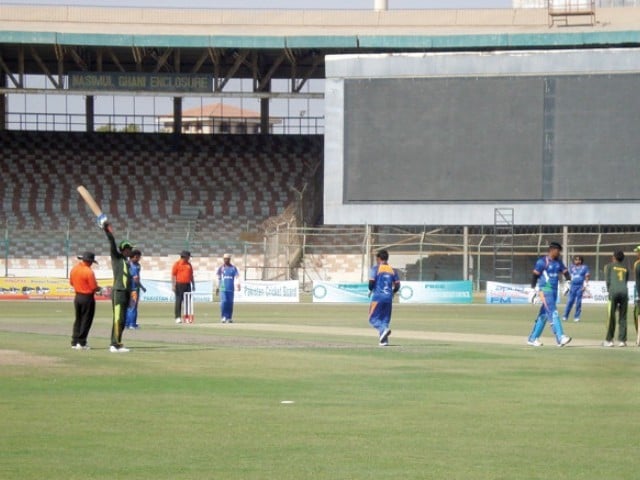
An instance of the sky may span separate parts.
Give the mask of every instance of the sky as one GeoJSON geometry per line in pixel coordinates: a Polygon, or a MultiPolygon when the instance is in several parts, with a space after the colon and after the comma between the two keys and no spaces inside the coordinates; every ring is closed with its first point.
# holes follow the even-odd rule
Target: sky
{"type": "MultiPolygon", "coordinates": [[[[28,5],[32,4],[49,5],[80,5],[126,7],[185,8],[185,3],[188,3],[188,8],[239,9],[362,9],[373,9],[374,0],[273,0],[269,1],[261,0],[191,0],[187,2],[183,0],[0,0],[0,4],[15,4],[28,5]]],[[[421,9],[492,8],[511,8],[513,0],[388,0],[388,9],[421,9]]]]}

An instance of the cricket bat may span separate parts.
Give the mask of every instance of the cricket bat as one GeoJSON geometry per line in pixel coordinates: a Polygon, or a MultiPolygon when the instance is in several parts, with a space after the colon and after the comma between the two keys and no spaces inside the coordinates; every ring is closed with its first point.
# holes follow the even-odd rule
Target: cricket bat
{"type": "Polygon", "coordinates": [[[101,228],[107,220],[106,215],[102,211],[102,210],[89,191],[82,185],[77,187],[78,194],[79,193],[85,202],[96,217],[98,224],[101,228]]]}

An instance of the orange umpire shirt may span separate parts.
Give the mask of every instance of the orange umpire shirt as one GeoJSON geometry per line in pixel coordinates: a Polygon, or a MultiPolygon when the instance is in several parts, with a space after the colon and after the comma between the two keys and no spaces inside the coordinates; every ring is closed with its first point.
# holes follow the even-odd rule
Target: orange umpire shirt
{"type": "Polygon", "coordinates": [[[81,294],[89,295],[94,293],[98,287],[94,272],[91,267],[82,261],[75,266],[74,266],[70,273],[70,284],[74,289],[76,293],[81,294]]]}
{"type": "Polygon", "coordinates": [[[193,272],[192,265],[181,258],[174,263],[172,270],[172,276],[174,276],[176,280],[176,283],[189,284],[193,283],[193,272]]]}

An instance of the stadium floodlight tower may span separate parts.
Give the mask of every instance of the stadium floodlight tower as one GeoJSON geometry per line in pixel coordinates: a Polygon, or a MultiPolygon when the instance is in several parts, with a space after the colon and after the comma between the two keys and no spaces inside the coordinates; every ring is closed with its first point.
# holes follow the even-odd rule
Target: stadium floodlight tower
{"type": "Polygon", "coordinates": [[[377,11],[384,11],[388,10],[388,0],[374,0],[374,10],[377,11]]]}

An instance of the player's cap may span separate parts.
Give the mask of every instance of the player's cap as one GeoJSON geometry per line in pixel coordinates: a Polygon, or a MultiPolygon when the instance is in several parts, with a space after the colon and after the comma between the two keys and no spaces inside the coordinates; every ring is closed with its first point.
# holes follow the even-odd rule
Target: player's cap
{"type": "Polygon", "coordinates": [[[640,245],[639,245],[635,247],[633,251],[638,252],[640,252],[640,245]]]}
{"type": "Polygon", "coordinates": [[[91,263],[89,264],[98,263],[95,259],[95,254],[92,252],[87,251],[82,254],[83,255],[76,257],[80,260],[81,260],[91,263]]]}
{"type": "Polygon", "coordinates": [[[555,248],[561,250],[562,250],[562,246],[560,243],[556,242],[550,242],[548,248],[550,249],[555,248]]]}
{"type": "Polygon", "coordinates": [[[191,255],[190,251],[184,250],[182,252],[181,250],[180,257],[183,258],[190,258],[191,256],[191,255]]]}
{"type": "Polygon", "coordinates": [[[130,249],[134,248],[134,246],[131,242],[127,240],[122,240],[119,245],[119,249],[122,250],[126,248],[130,248],[130,249]]]}
{"type": "Polygon", "coordinates": [[[231,254],[227,253],[226,252],[223,256],[223,259],[230,259],[232,258],[231,254]]]}

